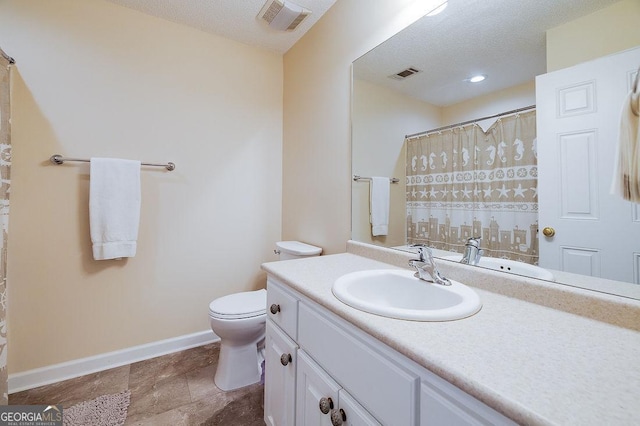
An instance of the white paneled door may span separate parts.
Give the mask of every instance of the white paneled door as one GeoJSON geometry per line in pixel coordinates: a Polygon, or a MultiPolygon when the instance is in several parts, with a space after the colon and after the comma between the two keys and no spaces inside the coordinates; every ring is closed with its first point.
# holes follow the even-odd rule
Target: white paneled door
{"type": "Polygon", "coordinates": [[[639,283],[640,249],[640,206],[609,193],[612,180],[615,154],[620,125],[622,107],[630,91],[640,63],[640,47],[639,47],[536,77],[537,129],[537,144],[539,175],[539,194],[540,266],[568,272],[629,282],[639,283]],[[542,235],[545,228],[555,231],[553,236],[542,235]]]}

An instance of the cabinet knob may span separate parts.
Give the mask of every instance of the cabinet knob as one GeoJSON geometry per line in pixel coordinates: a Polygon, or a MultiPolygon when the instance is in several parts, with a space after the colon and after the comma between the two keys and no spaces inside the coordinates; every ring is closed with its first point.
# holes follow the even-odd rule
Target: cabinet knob
{"type": "Polygon", "coordinates": [[[346,415],[343,409],[338,410],[332,410],[331,415],[331,421],[333,426],[339,426],[343,424],[346,420],[346,415]]]}
{"type": "Polygon", "coordinates": [[[291,361],[292,363],[292,358],[291,354],[282,354],[280,358],[280,361],[283,366],[287,366],[291,361]]]}
{"type": "Polygon", "coordinates": [[[331,410],[335,407],[334,406],[332,399],[329,397],[322,397],[319,402],[319,406],[320,410],[323,414],[327,414],[331,410]]]}
{"type": "Polygon", "coordinates": [[[545,237],[553,237],[555,234],[555,229],[551,227],[545,227],[542,232],[545,237]]]}
{"type": "Polygon", "coordinates": [[[276,314],[281,311],[280,306],[281,305],[276,304],[272,304],[270,307],[270,312],[275,315],[276,314]]]}

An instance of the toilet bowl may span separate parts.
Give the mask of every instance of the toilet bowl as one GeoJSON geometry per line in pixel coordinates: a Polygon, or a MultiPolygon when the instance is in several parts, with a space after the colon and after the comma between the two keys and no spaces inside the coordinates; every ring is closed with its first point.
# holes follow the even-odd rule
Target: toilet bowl
{"type": "MultiPolygon", "coordinates": [[[[250,385],[259,381],[262,374],[262,362],[264,358],[264,344],[266,324],[266,290],[262,289],[257,291],[241,292],[221,297],[212,301],[209,306],[209,317],[212,330],[220,339],[220,352],[214,380],[216,386],[222,390],[227,391],[250,385]]],[[[300,258],[319,255],[323,249],[295,241],[276,242],[277,252],[282,260],[300,258]]]]}
{"type": "Polygon", "coordinates": [[[217,387],[226,391],[249,385],[258,382],[261,376],[261,362],[260,351],[263,346],[265,334],[266,312],[266,290],[262,289],[256,291],[236,293],[216,299],[209,304],[209,316],[211,328],[221,340],[219,359],[214,380],[217,387]]]}

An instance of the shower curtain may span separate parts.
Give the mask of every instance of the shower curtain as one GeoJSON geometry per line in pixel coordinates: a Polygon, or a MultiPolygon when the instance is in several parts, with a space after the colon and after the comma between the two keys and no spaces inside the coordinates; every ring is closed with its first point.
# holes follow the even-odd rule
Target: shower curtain
{"type": "Polygon", "coordinates": [[[8,225],[9,213],[9,195],[11,155],[10,132],[10,87],[9,83],[10,63],[0,48],[0,227],[2,231],[2,236],[0,249],[0,404],[6,405],[8,401],[7,342],[6,313],[6,278],[8,225]]]}
{"type": "Polygon", "coordinates": [[[485,256],[505,258],[533,264],[538,264],[538,221],[536,127],[535,110],[500,118],[485,132],[478,124],[472,124],[405,140],[407,156],[406,168],[407,190],[407,232],[409,244],[422,243],[437,249],[462,253],[468,237],[481,237],[485,256]]]}

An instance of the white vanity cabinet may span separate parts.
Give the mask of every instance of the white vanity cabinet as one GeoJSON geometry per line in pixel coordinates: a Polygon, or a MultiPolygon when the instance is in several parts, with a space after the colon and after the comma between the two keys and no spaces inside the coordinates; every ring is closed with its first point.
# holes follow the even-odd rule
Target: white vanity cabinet
{"type": "Polygon", "coordinates": [[[295,417],[295,395],[297,352],[298,347],[295,342],[291,339],[270,320],[266,321],[265,356],[265,380],[264,419],[266,424],[270,426],[293,425],[295,417]]]}
{"type": "Polygon", "coordinates": [[[298,355],[296,400],[298,404],[296,412],[296,424],[308,426],[334,425],[355,426],[381,426],[369,413],[317,364],[302,349],[298,355]]]}
{"type": "Polygon", "coordinates": [[[425,369],[422,374],[420,405],[421,416],[420,421],[420,426],[438,426],[442,425],[453,426],[480,425],[513,426],[517,424],[443,379],[425,369]]]}
{"type": "Polygon", "coordinates": [[[307,426],[340,424],[356,426],[391,425],[449,425],[516,425],[512,421],[404,356],[323,307],[283,285],[270,275],[268,282],[268,314],[266,342],[265,422],[269,425],[285,426],[292,425],[307,426]]]}
{"type": "Polygon", "coordinates": [[[276,284],[269,280],[267,291],[267,314],[265,344],[265,384],[264,417],[265,423],[269,426],[283,426],[295,424],[295,395],[297,356],[298,346],[295,341],[297,334],[297,319],[298,299],[282,286],[276,284]]]}
{"type": "Polygon", "coordinates": [[[313,359],[369,412],[381,423],[387,425],[417,425],[418,392],[420,379],[418,375],[404,368],[395,360],[393,351],[384,351],[381,344],[377,342],[378,347],[374,346],[375,341],[346,322],[311,303],[300,302],[298,321],[298,343],[313,359]]]}
{"type": "Polygon", "coordinates": [[[296,400],[298,403],[296,411],[296,424],[312,426],[331,425],[330,415],[332,410],[336,410],[338,401],[340,386],[314,362],[311,359],[304,351],[300,351],[300,355],[298,359],[296,386],[296,400]]]}
{"type": "Polygon", "coordinates": [[[344,414],[345,421],[345,425],[352,426],[381,426],[381,424],[374,418],[350,395],[343,389],[339,391],[339,406],[340,410],[339,414],[344,414]],[[346,413],[350,413],[347,417],[346,413]]]}

